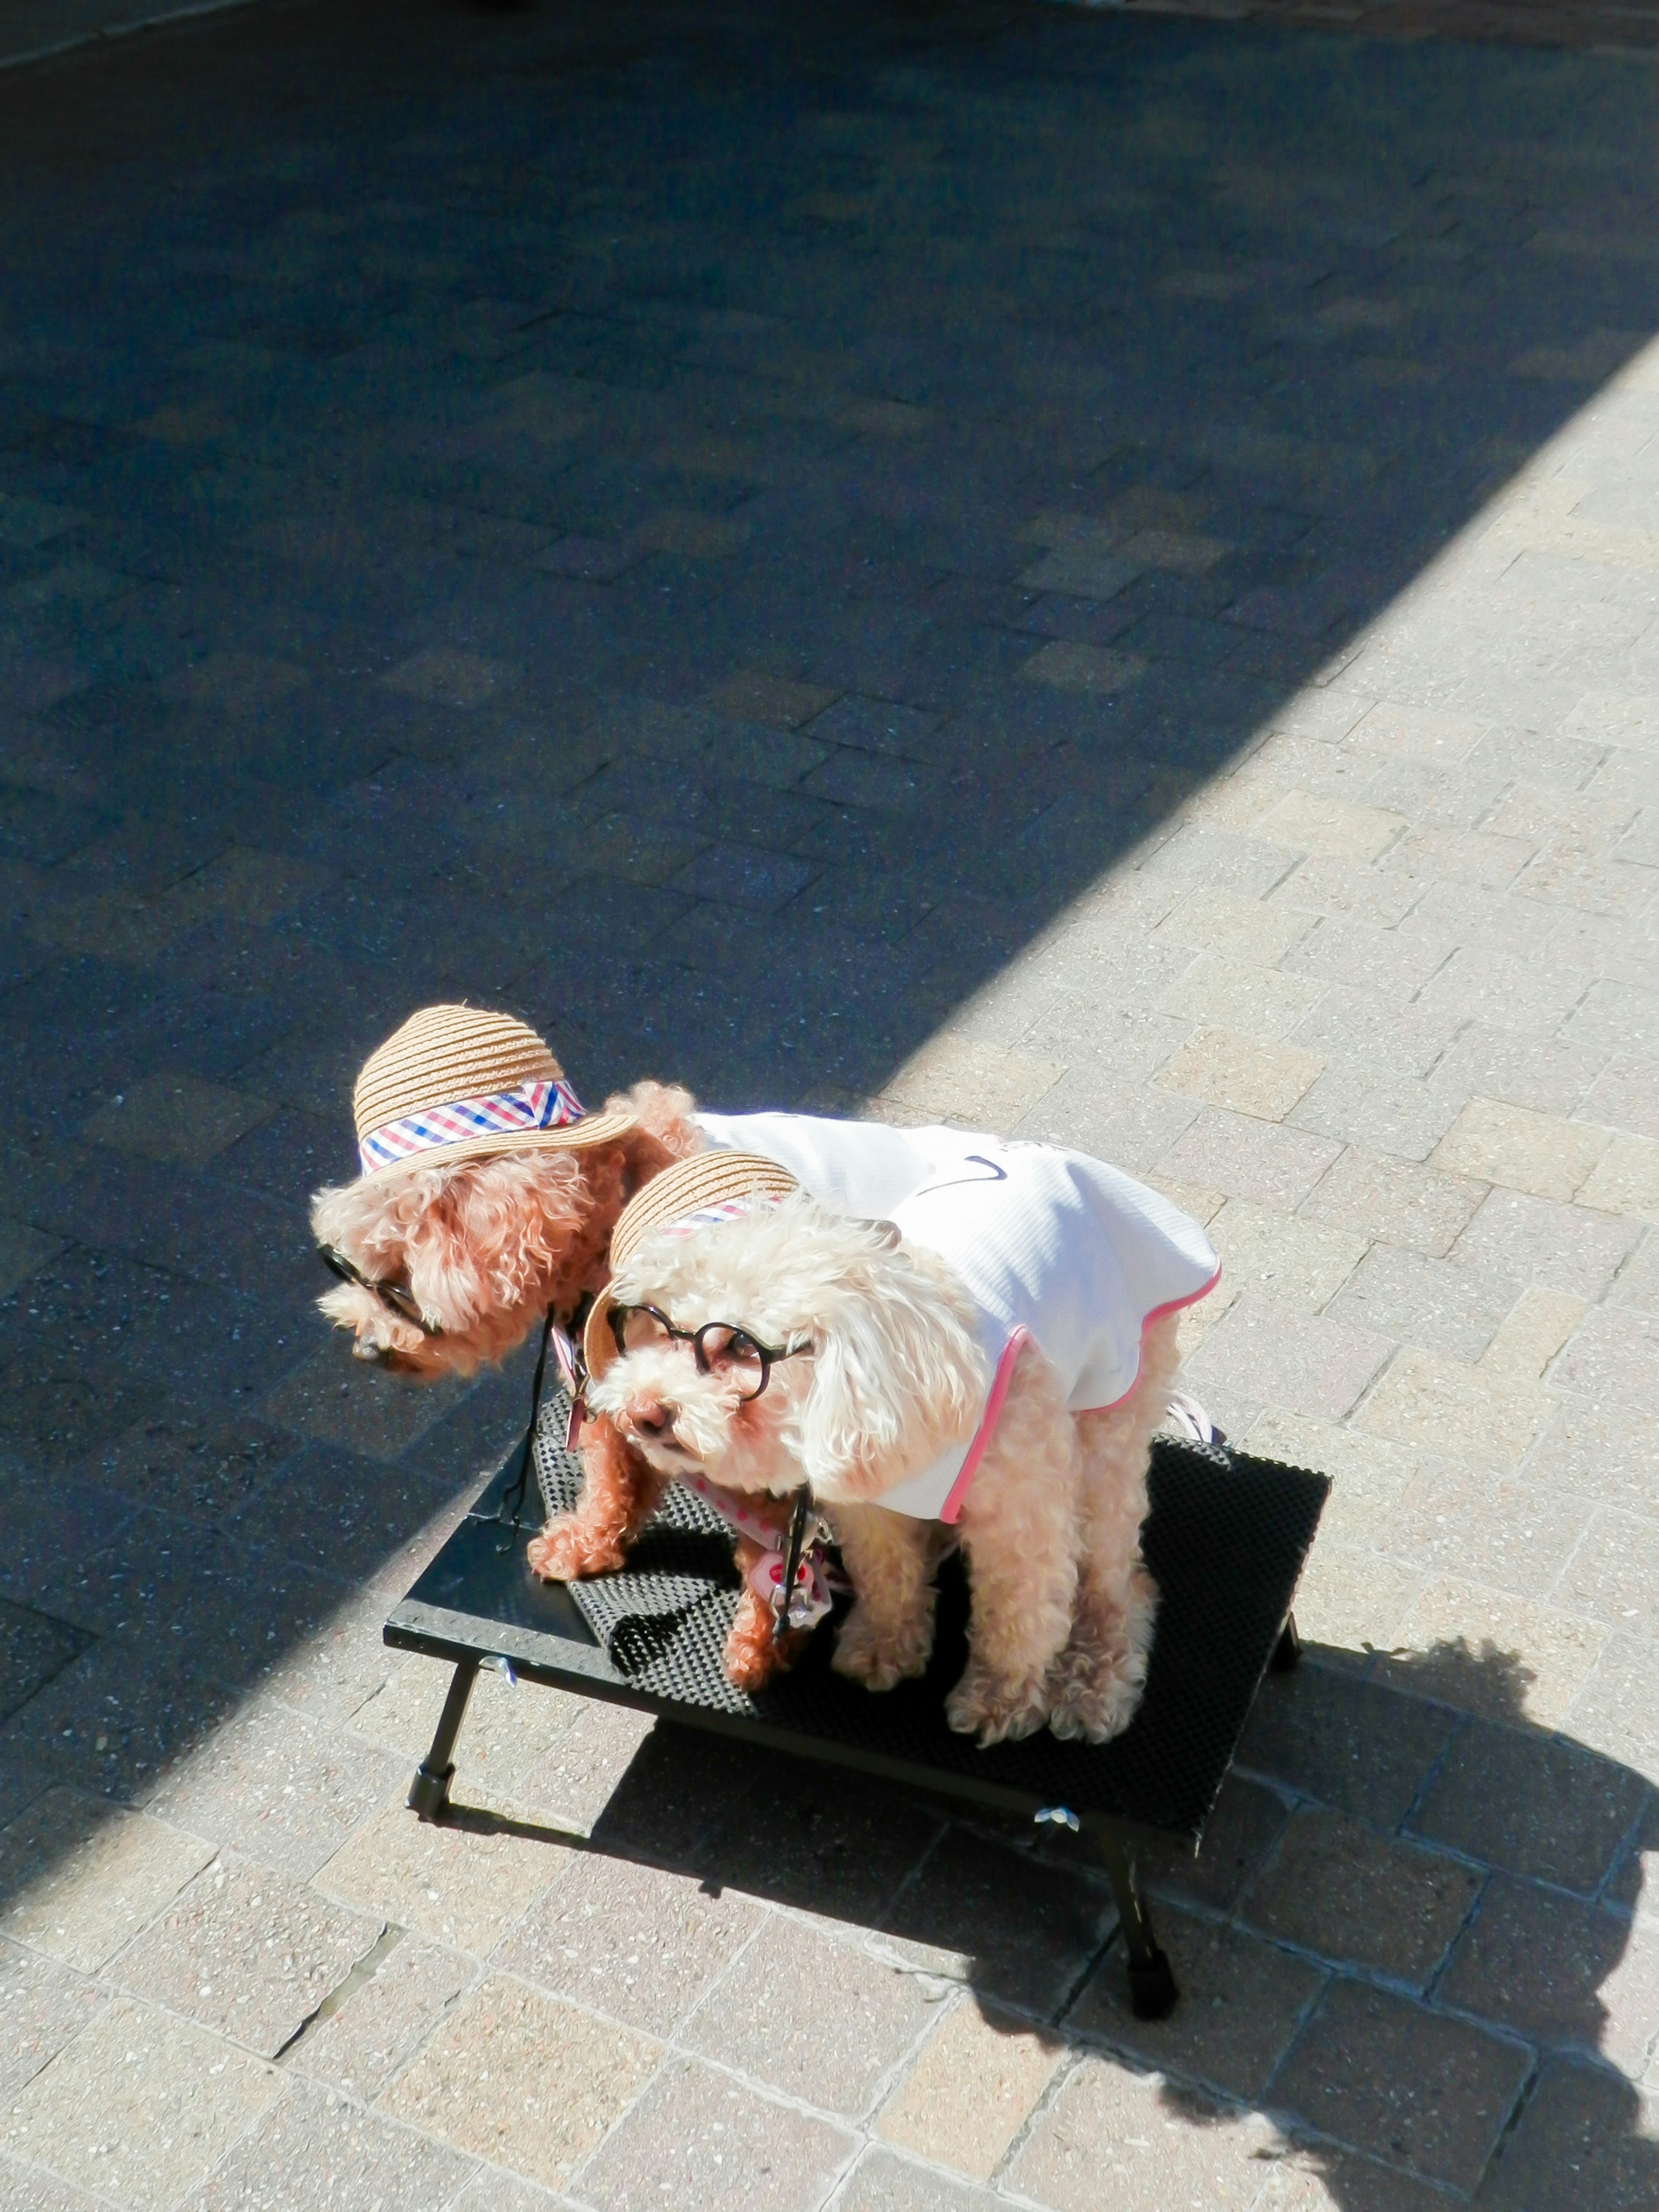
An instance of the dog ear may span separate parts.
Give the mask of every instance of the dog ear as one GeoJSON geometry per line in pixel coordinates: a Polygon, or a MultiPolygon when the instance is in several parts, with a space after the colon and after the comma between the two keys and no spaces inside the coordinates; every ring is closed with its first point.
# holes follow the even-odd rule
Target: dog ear
{"type": "Polygon", "coordinates": [[[834,1291],[812,1333],[816,1354],[811,1381],[799,1415],[800,1461],[807,1482],[826,1493],[874,1498],[921,1468],[950,1443],[970,1434],[982,1411],[989,1381],[986,1363],[950,1289],[902,1248],[883,1240],[834,1291]]]}

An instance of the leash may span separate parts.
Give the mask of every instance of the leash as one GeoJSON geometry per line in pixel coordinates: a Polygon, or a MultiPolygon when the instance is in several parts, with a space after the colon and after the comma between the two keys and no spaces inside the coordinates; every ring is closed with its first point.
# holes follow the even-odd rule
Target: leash
{"type": "Polygon", "coordinates": [[[572,1390],[571,1428],[574,1433],[580,1404],[580,1377],[577,1372],[576,1334],[582,1324],[592,1299],[585,1296],[573,1314],[568,1334],[556,1328],[556,1307],[550,1304],[546,1310],[532,1383],[530,1416],[524,1439],[517,1476],[510,1492],[504,1494],[495,1518],[508,1531],[506,1540],[496,1547],[498,1553],[507,1553],[521,1526],[521,1517],[533,1461],[550,1346],[557,1337],[561,1367],[572,1390]]]}
{"type": "Polygon", "coordinates": [[[810,1492],[804,1487],[793,1495],[789,1523],[781,1530],[697,1472],[687,1472],[676,1478],[705,1502],[729,1526],[762,1548],[762,1557],[748,1570],[747,1584],[772,1612],[775,1638],[813,1626],[831,1610],[836,1595],[849,1590],[850,1583],[827,1555],[832,1532],[812,1507],[810,1492]]]}

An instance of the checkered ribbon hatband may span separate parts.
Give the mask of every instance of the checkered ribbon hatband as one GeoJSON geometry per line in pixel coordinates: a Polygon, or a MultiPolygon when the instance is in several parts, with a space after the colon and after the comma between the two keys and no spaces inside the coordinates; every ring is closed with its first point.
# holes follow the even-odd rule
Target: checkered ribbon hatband
{"type": "Polygon", "coordinates": [[[772,1209],[782,1204],[782,1198],[776,1194],[757,1191],[707,1206],[678,1218],[653,1232],[661,1237],[677,1239],[691,1236],[702,1228],[740,1218],[759,1206],[772,1209]]]}
{"type": "Polygon", "coordinates": [[[368,1132],[360,1139],[360,1155],[365,1173],[444,1147],[498,1134],[565,1127],[583,1118],[583,1109],[573,1090],[561,1079],[530,1082],[503,1092],[453,1101],[421,1110],[368,1132]]]}

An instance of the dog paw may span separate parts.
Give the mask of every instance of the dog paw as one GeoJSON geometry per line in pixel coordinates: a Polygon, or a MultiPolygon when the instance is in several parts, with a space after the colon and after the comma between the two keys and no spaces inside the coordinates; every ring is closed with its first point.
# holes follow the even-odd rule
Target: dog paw
{"type": "Polygon", "coordinates": [[[932,1654],[933,1626],[931,1606],[923,1614],[897,1631],[878,1629],[865,1609],[855,1604],[842,1627],[831,1662],[833,1669],[875,1692],[890,1691],[899,1681],[924,1674],[932,1654]]]}
{"type": "Polygon", "coordinates": [[[1137,1671],[1127,1668],[1112,1668],[1089,1681],[1075,1681],[1054,1696],[1048,1723],[1054,1735],[1063,1739],[1103,1743],[1122,1733],[1133,1718],[1145,1690],[1145,1665],[1137,1671]]]}
{"type": "Polygon", "coordinates": [[[1048,1717],[1048,1700],[1042,1683],[1005,1682],[976,1674],[971,1666],[945,1701],[947,1723],[957,1732],[975,1736],[982,1748],[1006,1740],[1020,1740],[1038,1732],[1048,1717]]]}
{"type": "Polygon", "coordinates": [[[1115,1634],[1104,1647],[1089,1641],[1073,1644],[1058,1659],[1049,1678],[1051,1731],[1062,1738],[1102,1743],[1121,1733],[1130,1723],[1143,1695],[1148,1669],[1147,1638],[1139,1632],[1143,1624],[1150,1630],[1150,1612],[1145,1608],[1133,1608],[1130,1618],[1114,1622],[1115,1634]]]}
{"type": "Polygon", "coordinates": [[[624,1550],[617,1541],[599,1536],[574,1516],[561,1516],[548,1522],[541,1534],[529,1541],[526,1554],[532,1571],[542,1579],[568,1582],[612,1571],[623,1565],[624,1550]]]}
{"type": "Polygon", "coordinates": [[[792,1667],[806,1639],[802,1632],[793,1632],[780,1639],[775,1636],[770,1614],[756,1607],[751,1616],[740,1608],[732,1625],[722,1657],[726,1676],[738,1689],[751,1693],[763,1689],[773,1678],[792,1667]]]}

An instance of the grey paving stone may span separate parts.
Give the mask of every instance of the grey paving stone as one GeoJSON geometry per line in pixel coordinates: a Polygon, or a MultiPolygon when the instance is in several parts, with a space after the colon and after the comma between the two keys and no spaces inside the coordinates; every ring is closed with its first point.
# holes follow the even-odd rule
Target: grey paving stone
{"type": "Polygon", "coordinates": [[[1407,1485],[1397,1503],[1382,1543],[1391,1556],[1422,1566],[1471,1578],[1493,1589],[1537,1599],[1553,1592],[1564,1571],[1590,1540],[1594,1511],[1582,1498],[1559,1494],[1535,1481],[1510,1481],[1455,1467],[1453,1470],[1427,1469],[1407,1485]]]}
{"type": "Polygon", "coordinates": [[[1340,1147],[1332,1140],[1310,1133],[1206,1109],[1156,1165],[1160,1176],[1273,1206],[1292,1210],[1308,1196],[1337,1158],[1340,1147]]]}
{"type": "Polygon", "coordinates": [[[94,2212],[99,2200],[58,2179],[38,2166],[26,2166],[9,2158],[0,2157],[0,2212],[94,2212]]]}
{"type": "Polygon", "coordinates": [[[1363,1984],[1337,1980],[1276,2079],[1274,2098],[1279,2106],[1338,2141],[1449,2186],[1469,2191],[1477,2184],[1532,2069],[1527,2051],[1363,1984]]]}
{"type": "Polygon", "coordinates": [[[1474,1363],[1480,1358],[1525,1285],[1516,1274],[1496,1273],[1380,1243],[1368,1254],[1327,1310],[1331,1318],[1474,1363]]]}
{"type": "Polygon", "coordinates": [[[1640,2078],[1659,2031],[1659,1943],[1651,1927],[1618,1912],[1564,1898],[1553,1890],[1504,1878],[1493,1881],[1452,1959],[1438,1994],[1448,2005],[1505,2025],[1536,2041],[1603,2060],[1632,2078],[1640,2078]]]}
{"type": "Polygon", "coordinates": [[[1453,1717],[1442,1710],[1322,1668],[1304,1667],[1288,1677],[1267,1680],[1248,1722],[1238,1754],[1241,1762],[1378,1826],[1391,1827],[1403,1818],[1452,1735],[1453,1717]]]}
{"type": "Polygon", "coordinates": [[[664,2198],[701,2212],[709,2207],[775,2207],[783,2212],[817,2204],[854,2150],[855,2139],[825,2122],[763,2100],[721,2073],[679,2060],[665,2066],[629,2114],[580,2172],[576,2186],[581,2200],[607,2212],[607,2208],[659,2203],[664,2198]]]}
{"type": "Polygon", "coordinates": [[[191,1520],[218,1524],[235,1511],[293,1452],[293,1440],[263,1424],[247,1420],[228,1430],[217,1422],[161,1418],[144,1421],[94,1451],[88,1466],[97,1477],[137,1501],[191,1520]]]}
{"type": "Polygon", "coordinates": [[[1585,1108],[1596,1093],[1606,1063],[1598,1047],[1573,1044],[1559,1036],[1540,1039],[1472,1024],[1459,1032],[1433,1067],[1431,1082],[1434,1091],[1459,1099],[1477,1094],[1540,1112],[1565,1115],[1585,1108]]]}
{"type": "Polygon", "coordinates": [[[167,1653],[157,1664],[130,1646],[106,1639],[92,1645],[24,1706],[0,1731],[0,1747],[94,1793],[143,1805],[153,1796],[172,1769],[232,1708],[231,1694],[167,1653]]]}
{"type": "Polygon", "coordinates": [[[1411,1830],[1498,1868],[1589,1894],[1603,1881],[1646,1798],[1646,1784],[1628,1769],[1562,1738],[1470,1721],[1461,1731],[1410,1819],[1411,1830]]]}
{"type": "Polygon", "coordinates": [[[1650,1138],[1659,1136],[1659,1108],[1653,1103],[1659,1092],[1659,1064],[1617,1054],[1583,1096],[1581,1110],[1587,1119],[1650,1138]]]}
{"type": "Polygon", "coordinates": [[[16,1711],[84,1649],[90,1638],[86,1630],[52,1616],[0,1598],[0,1721],[16,1711]]]}
{"type": "Polygon", "coordinates": [[[1243,2212],[1261,2197],[1266,2161],[1274,2154],[1275,2133],[1263,2118],[1221,2106],[1200,2094],[1146,2077],[1112,2060],[1086,2057],[1073,2068],[1016,2154],[1006,2176],[1014,2190],[1060,2212],[1083,2212],[1101,2202],[1103,2181],[1113,2202],[1149,2212],[1178,2191],[1206,2204],[1243,2212]]]}
{"type": "Polygon", "coordinates": [[[774,913],[807,886],[814,872],[809,862],[745,846],[716,844],[708,847],[672,879],[670,887],[726,907],[774,913]]]}
{"type": "MultiPolygon", "coordinates": [[[[311,1318],[303,1199],[349,1164],[349,1082],[398,1009],[438,996],[507,1000],[551,1032],[586,1092],[655,1072],[730,1103],[858,1106],[943,1029],[1050,1064],[1038,1100],[986,1085],[969,1120],[1097,1148],[1212,1216],[1232,1200],[1460,1270],[1462,1306],[1413,1271],[1387,1325],[1342,1310],[1328,1324],[1402,1340],[1378,1417],[1480,1463],[1503,1396],[1458,1363],[1484,1350],[1483,1282],[1515,1279],[1647,1317],[1636,1216],[1492,1194],[1425,1164],[1473,1097],[1650,1139],[1654,1000],[1652,511],[1638,340],[1648,331],[1643,72],[1619,58],[1368,40],[1119,20],[970,11],[921,49],[890,10],[778,30],[754,11],[653,24],[536,11],[478,29],[376,1],[272,27],[257,9],[0,85],[8,349],[0,363],[0,1018],[7,1231],[0,1237],[0,1595],[103,1639],[50,1678],[26,1622],[25,1705],[0,1725],[0,1804],[25,1810],[51,1779],[143,1802],[163,1779],[210,1833],[364,1904],[488,1948],[548,1881],[545,1844],[383,1820],[409,1754],[377,1628],[443,1501],[519,1418],[485,1386],[451,1404],[351,1368],[311,1318]],[[1314,989],[1301,1030],[1156,1079],[1188,1040],[1159,1000],[1196,962],[1206,1025],[1277,1024],[1314,989]],[[547,161],[546,82],[595,57],[547,161]],[[1164,940],[1166,916],[1212,894],[1204,934],[1164,940]],[[384,1746],[346,1726],[373,1698],[384,1746]]],[[[1445,1480],[1397,1526],[1442,1572],[1414,1595],[1375,1550],[1404,1487],[1381,1460],[1346,1505],[1331,1611],[1377,1584],[1366,1633],[1434,1641],[1437,1656],[1370,1662],[1489,1711],[1534,1703],[1631,1770],[1655,1757],[1650,1644],[1529,1596],[1584,1498],[1621,1516],[1582,1553],[1583,1604],[1644,1608],[1638,1333],[1593,1316],[1559,1413],[1535,1385],[1503,1433],[1525,1486],[1445,1480]]],[[[751,1771],[596,1711],[554,1730],[552,1707],[480,1780],[710,1888],[869,1930],[914,1901],[951,1969],[1046,1996],[1089,1964],[1059,1852],[1014,1858],[1024,1898],[908,1883],[939,1832],[926,1808],[792,1775],[757,1822],[751,1771]]],[[[638,2091],[649,2051],[533,1990],[485,2014],[414,1936],[301,2041],[486,2159],[465,2200],[544,2202],[638,2091]]],[[[1302,2164],[1093,2062],[1038,2119],[1014,2185],[1058,2203],[1262,2201],[1415,2209],[1426,2187],[1345,2152],[1302,2164]]],[[[255,2112],[225,2043],[177,2023],[106,2165],[99,2069],[125,2094],[128,2030],[46,2114],[79,2187],[136,2204],[189,2194],[255,2112]]],[[[1510,1871],[1587,1881],[1619,1796],[1571,1761],[1460,1772],[1456,1746],[1419,1811],[1510,1871]]],[[[1250,1755],[1380,1822],[1399,1819],[1439,1749],[1428,1706],[1355,1701],[1293,1731],[1268,1686],[1250,1755]]],[[[1300,1421],[1347,1468],[1332,1337],[1244,1313],[1211,1355],[1229,1416],[1300,1421]]],[[[1279,1831],[1279,1799],[1241,1780],[1195,1868],[1157,1875],[1228,1910],[1279,1831]]],[[[1283,1305],[1319,1311],[1316,1238],[1302,1236],[1283,1305]]],[[[1563,2203],[1571,2129],[1537,2162],[1563,2203]]]]}
{"type": "Polygon", "coordinates": [[[44,1767],[25,1759],[9,1757],[0,1759],[0,1823],[7,1823],[33,1803],[50,1784],[52,1778],[44,1767]]]}
{"type": "Polygon", "coordinates": [[[775,1773],[767,1821],[757,1824],[745,1793],[732,1794],[706,1832],[691,1863],[706,1879],[826,1920],[863,1926],[874,1925],[941,1831],[940,1814],[902,1793],[801,1762],[780,1760],[775,1773]]]}
{"type": "Polygon", "coordinates": [[[8,2146],[14,2154],[140,2212],[161,2212],[199,2182],[283,2093],[281,2073],[189,2022],[125,1997],[110,2002],[15,2098],[9,2115],[8,2146]]]}
{"type": "Polygon", "coordinates": [[[123,1954],[111,1973],[117,1984],[191,2017],[267,2057],[275,2057],[376,1942],[384,1923],[373,1915],[346,1910],[273,1870],[222,1857],[212,1863],[123,1954]]]}
{"type": "Polygon", "coordinates": [[[1368,1069],[1345,1066],[1323,1075],[1291,1112],[1293,1123],[1326,1135],[1351,1137],[1363,1149],[1425,1161],[1449,1128],[1466,1099],[1405,1074],[1377,1079],[1368,1069]]]}
{"type": "Polygon", "coordinates": [[[444,2018],[429,2040],[380,2100],[378,2110],[553,2189],[560,2188],[631,2104],[656,2067],[660,2048],[644,2038],[501,1977],[485,1979],[444,2018]],[[518,2095],[501,2096],[502,2081],[517,2084],[518,2095]]]}
{"type": "Polygon", "coordinates": [[[20,2089],[96,2016],[106,2002],[106,1996],[76,1972],[0,1937],[0,1987],[4,1993],[6,2028],[0,2039],[0,2082],[8,2096],[20,2089]]]}
{"type": "Polygon", "coordinates": [[[1650,2201],[1659,2174],[1651,2104],[1634,2086],[1604,2070],[1549,2060],[1491,2173],[1480,2201],[1500,2212],[1540,2212],[1567,2202],[1593,2203],[1608,2212],[1637,2212],[1650,2201]]]}
{"type": "MultiPolygon", "coordinates": [[[[609,1844],[615,1835],[617,1848],[627,1849],[637,1827],[653,1817],[661,1804],[647,1790],[642,1808],[629,1784],[635,1759],[653,1734],[647,1717],[595,1705],[579,1715],[550,1753],[517,1784],[518,1793],[526,1803],[552,1811],[562,1821],[609,1844]],[[625,1823],[611,1813],[612,1800],[621,1796],[623,1812],[637,1815],[625,1823]]],[[[693,1833],[700,1833],[713,1814],[700,1807],[693,1833]]]]}
{"type": "Polygon", "coordinates": [[[836,2201],[843,2212],[987,2212],[999,2200],[991,2192],[954,2181],[928,2168],[912,2164],[884,2149],[874,2148],[860,2160],[836,2201]]]}
{"type": "Polygon", "coordinates": [[[1459,1935],[1483,1885],[1481,1875],[1447,1856],[1382,1835],[1337,1813],[1304,1810],[1291,1822],[1270,1863],[1251,1883],[1240,1910],[1245,1921],[1262,1932],[1333,1960],[1358,1965],[1420,1990],[1425,1988],[1459,1935]]]}
{"type": "Polygon", "coordinates": [[[1451,1248],[1456,1260],[1492,1270],[1522,1275],[1545,1286],[1592,1300],[1602,1296],[1624,1259],[1640,1239],[1637,1224],[1517,1191],[1493,1188],[1487,1193],[1451,1248]]]}
{"type": "Polygon", "coordinates": [[[549,2191],[494,2166],[481,2166],[473,2179],[466,2185],[454,2202],[455,2212],[560,2212],[564,2202],[549,2191]]]}
{"type": "Polygon", "coordinates": [[[1652,1647],[1649,1639],[1616,1635],[1608,1638],[1598,1657],[1595,1669],[1572,1699],[1569,1723],[1575,1739],[1650,1776],[1659,1756],[1659,1729],[1650,1694],[1652,1647]]]}
{"type": "Polygon", "coordinates": [[[174,1897],[213,1855],[211,1844],[163,1823],[69,1790],[48,1790],[0,1835],[0,1926],[9,1936],[82,1972],[94,1973],[174,1897]]]}
{"type": "Polygon", "coordinates": [[[405,1778],[404,1759],[357,1737],[265,1698],[243,1710],[182,1760],[155,1801],[155,1809],[167,1819],[297,1879],[315,1874],[354,1830],[380,1808],[405,1778]]]}
{"type": "Polygon", "coordinates": [[[1258,1397],[1305,1417],[1338,1421],[1354,1406],[1389,1355],[1390,1341],[1373,1329],[1350,1326],[1346,1322],[1300,1313],[1281,1300],[1247,1291],[1231,1305],[1206,1338],[1187,1370],[1196,1394],[1224,1390],[1258,1397]]]}
{"type": "Polygon", "coordinates": [[[379,1946],[362,1964],[374,1970],[355,1988],[349,1980],[326,2000],[284,2061],[294,2070],[329,2085],[362,2102],[370,2102],[403,2066],[454,2000],[470,1986],[477,1970],[471,1959],[416,1936],[403,1935],[386,1956],[379,1946]]]}
{"type": "Polygon", "coordinates": [[[204,2185],[184,2201],[191,2212],[273,2212],[389,2200],[417,2212],[440,2212],[473,2169],[473,2160],[319,2088],[297,2083],[263,2122],[244,2138],[204,2185]]]}
{"type": "Polygon", "coordinates": [[[1002,2164],[1065,2059],[1065,2042],[1054,2033],[1034,2030],[1020,2016],[989,2008],[969,1993],[939,2008],[942,2014],[884,2102],[877,2127],[881,2136],[894,2146],[974,2179],[985,2179],[1002,2164]]]}
{"type": "Polygon", "coordinates": [[[1605,1901],[1638,1912],[1650,1920],[1659,1917],[1659,1895],[1654,1888],[1654,1856],[1659,1847],[1659,1806],[1650,1800],[1644,1815],[1614,1869],[1603,1893],[1605,1901]]]}
{"type": "Polygon", "coordinates": [[[227,1531],[241,1540],[282,1555],[331,1578],[353,1583],[407,1560],[428,1528],[437,1523],[455,1488],[455,1469],[436,1475],[416,1467],[388,1470],[356,1459],[351,1455],[318,1443],[291,1453],[254,1495],[226,1516],[227,1531]]]}
{"type": "Polygon", "coordinates": [[[1606,1402],[1630,1405],[1650,1402],[1653,1390],[1659,1383],[1659,1316],[1609,1310],[1588,1316],[1551,1370],[1551,1379],[1564,1388],[1606,1402]]]}
{"type": "Polygon", "coordinates": [[[1471,947],[1458,949],[1420,991],[1418,1003],[1426,1009],[1504,1030],[1549,1036],[1566,1020],[1584,996],[1591,977],[1576,969],[1556,970],[1545,963],[1523,961],[1510,955],[1471,947]]]}
{"type": "MultiPolygon", "coordinates": [[[[1041,1141],[1060,1141],[1122,1164],[1126,1172],[1143,1175],[1165,1158],[1201,1110],[1194,1103],[1139,1085],[1115,1083],[1089,1067],[1070,1069],[1016,1126],[1016,1135],[1041,1141]]],[[[1067,1017],[1056,1007],[1023,1041],[1037,1052],[1051,1052],[1064,1045],[1052,1032],[1067,1017]]],[[[1078,1042],[1099,1030],[1097,1016],[1072,1030],[1078,1042]]]]}
{"type": "Polygon", "coordinates": [[[821,2109],[855,2118],[866,2109],[879,2083],[936,2015],[941,1999],[935,1986],[844,1941],[831,1940],[781,1914],[775,1914],[688,2023],[683,2039],[691,2049],[821,2109]]]}
{"type": "Polygon", "coordinates": [[[695,1879],[592,1852],[564,1854],[555,1881],[492,1954],[495,1966],[580,2003],[593,2006],[660,2037],[672,2035],[762,1923],[759,1909],[740,1899],[711,1898],[695,1879]]]}
{"type": "Polygon", "coordinates": [[[1482,1203],[1482,1185],[1468,1178],[1446,1175],[1410,1160],[1369,1153],[1350,1146],[1321,1180],[1307,1204],[1308,1215],[1397,1246],[1438,1258],[1452,1249],[1482,1203]]]}
{"type": "Polygon", "coordinates": [[[325,1620],[340,1602],[339,1584],[276,1554],[244,1546],[229,1537],[139,1507],[118,1528],[112,1542],[76,1562],[66,1562],[58,1583],[63,1609],[97,1627],[100,1636],[159,1655],[160,1665],[178,1664],[179,1654],[231,1688],[247,1686],[288,1646],[325,1620]]]}
{"type": "Polygon", "coordinates": [[[1558,1577],[1559,1596],[1581,1612],[1605,1620],[1625,1633],[1651,1638],[1659,1624],[1659,1522],[1605,1507],[1594,1515],[1583,1538],[1558,1577]]]}
{"type": "Polygon", "coordinates": [[[1132,2008],[1121,1950],[1115,1944],[1066,2018],[1066,2031],[1104,2039],[1153,2066],[1202,2080],[1224,2094],[1259,2099],[1327,1979],[1321,1969],[1239,1930],[1165,1910],[1157,1919],[1158,1941],[1170,1957],[1182,2000],[1165,2023],[1139,2022],[1132,2008]]]}

